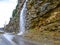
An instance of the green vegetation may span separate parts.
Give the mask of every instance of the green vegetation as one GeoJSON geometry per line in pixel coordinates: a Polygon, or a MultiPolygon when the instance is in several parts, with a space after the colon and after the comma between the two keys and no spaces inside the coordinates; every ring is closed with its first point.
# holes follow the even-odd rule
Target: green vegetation
{"type": "Polygon", "coordinates": [[[18,5],[17,5],[15,10],[14,8],[12,15],[12,17],[16,16],[18,10],[17,9],[18,9],[18,5]]]}

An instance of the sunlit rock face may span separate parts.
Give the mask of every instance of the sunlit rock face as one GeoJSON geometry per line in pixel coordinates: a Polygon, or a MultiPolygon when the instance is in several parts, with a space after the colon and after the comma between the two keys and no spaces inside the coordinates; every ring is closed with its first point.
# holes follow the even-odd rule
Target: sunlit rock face
{"type": "MultiPolygon", "coordinates": [[[[48,25],[46,23],[48,23],[48,22],[45,21],[48,20],[49,17],[51,17],[51,15],[53,16],[54,14],[50,14],[53,13],[52,10],[55,10],[57,7],[60,7],[59,5],[60,5],[60,0],[28,0],[28,2],[27,2],[27,15],[26,15],[26,21],[27,23],[26,23],[26,27],[28,30],[29,28],[35,28],[35,27],[39,27],[40,28],[41,26],[43,26],[43,25],[48,25]],[[43,22],[41,23],[41,22],[43,22]]],[[[58,13],[57,13],[58,14],[58,13]]],[[[52,20],[52,19],[51,19],[52,20]]],[[[50,22],[49,23],[50,23],[50,22]]]]}
{"type": "Polygon", "coordinates": [[[34,40],[38,40],[42,37],[44,38],[44,37],[54,40],[54,37],[56,40],[59,36],[60,37],[59,33],[60,35],[60,0],[28,0],[27,5],[27,9],[26,22],[26,30],[30,30],[28,32],[28,34],[24,35],[27,37],[34,40]],[[50,38],[50,36],[51,36],[51,37],[50,38]],[[37,39],[37,38],[38,38],[39,39],[37,39]]]}

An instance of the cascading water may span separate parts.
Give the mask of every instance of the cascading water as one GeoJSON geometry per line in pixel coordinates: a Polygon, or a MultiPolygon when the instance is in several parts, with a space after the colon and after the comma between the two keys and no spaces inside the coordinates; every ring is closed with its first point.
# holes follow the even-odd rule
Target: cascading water
{"type": "Polygon", "coordinates": [[[26,4],[27,0],[26,0],[24,4],[20,13],[20,29],[18,34],[16,35],[22,35],[24,33],[25,29],[25,21],[26,9],[26,4]]]}

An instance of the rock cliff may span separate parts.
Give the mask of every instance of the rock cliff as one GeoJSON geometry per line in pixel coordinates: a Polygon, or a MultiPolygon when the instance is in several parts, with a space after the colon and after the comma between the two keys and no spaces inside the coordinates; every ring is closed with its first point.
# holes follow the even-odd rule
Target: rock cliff
{"type": "MultiPolygon", "coordinates": [[[[26,9],[27,7],[26,18],[26,27],[25,25],[26,31],[24,35],[25,38],[37,41],[48,41],[48,40],[53,42],[56,43],[60,43],[60,0],[29,0],[27,1],[27,5],[26,9]]],[[[19,14],[23,4],[25,0],[18,0],[18,4],[16,10],[15,8],[16,12],[14,11],[12,11],[16,13],[14,17],[14,13],[13,12],[13,17],[9,23],[6,27],[9,27],[4,29],[9,30],[12,32],[13,31],[17,32],[19,29],[19,14]]]]}
{"type": "Polygon", "coordinates": [[[60,0],[28,0],[27,5],[27,9],[26,22],[26,29],[28,30],[28,34],[26,30],[25,38],[26,36],[27,38],[30,39],[37,41],[43,41],[41,40],[45,41],[43,40],[48,41],[49,40],[56,43],[59,43],[60,41],[59,42],[60,36],[60,0]]]}

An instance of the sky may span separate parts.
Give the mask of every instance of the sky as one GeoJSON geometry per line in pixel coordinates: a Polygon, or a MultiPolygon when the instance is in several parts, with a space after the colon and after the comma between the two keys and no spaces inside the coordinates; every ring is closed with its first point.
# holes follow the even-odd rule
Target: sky
{"type": "Polygon", "coordinates": [[[17,4],[17,0],[0,0],[0,27],[4,27],[4,25],[8,24],[8,23],[10,19],[11,16],[12,18],[12,12],[15,8],[17,4]]]}

